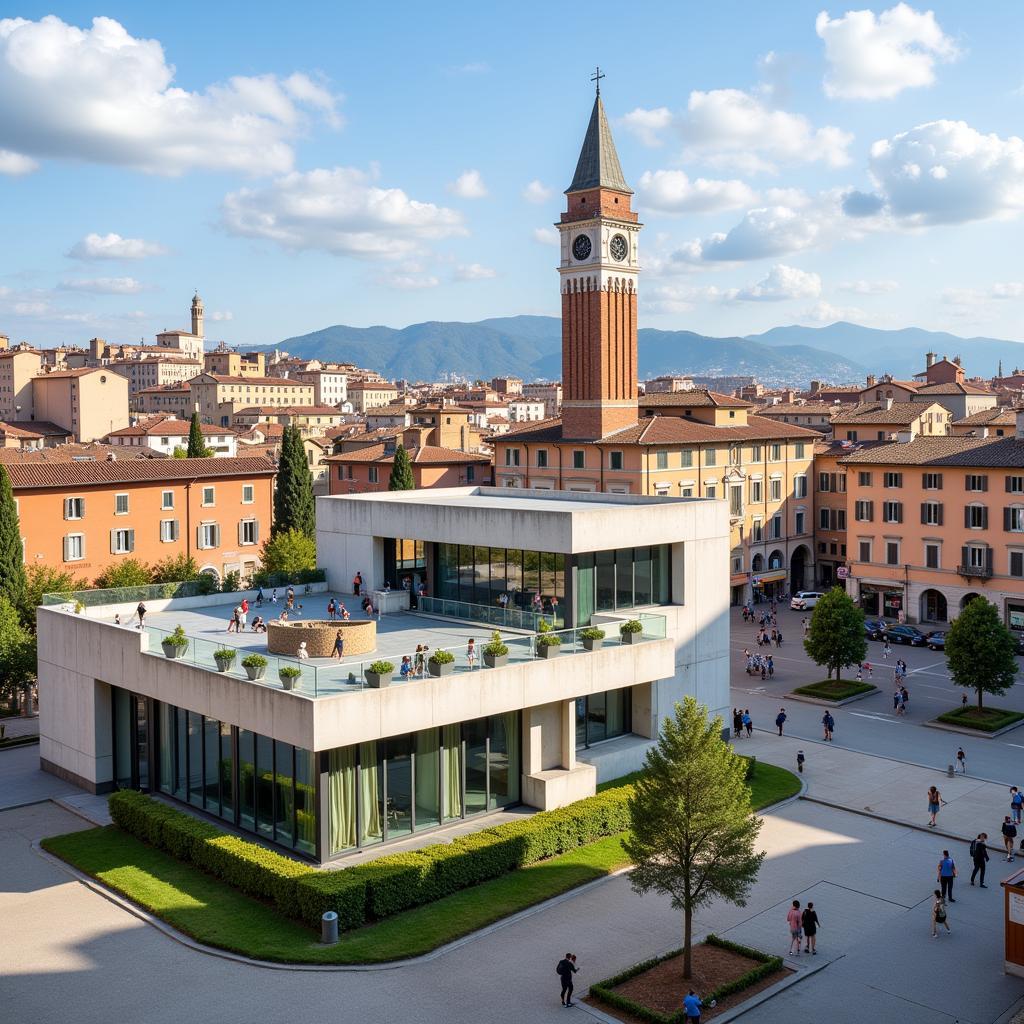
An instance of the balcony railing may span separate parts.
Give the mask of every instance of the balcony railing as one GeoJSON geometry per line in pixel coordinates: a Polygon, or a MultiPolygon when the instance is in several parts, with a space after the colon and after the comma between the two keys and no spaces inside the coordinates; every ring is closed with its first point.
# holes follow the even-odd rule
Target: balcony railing
{"type": "Polygon", "coordinates": [[[986,567],[966,565],[959,565],[957,568],[957,574],[967,578],[986,579],[990,579],[994,574],[992,567],[986,567]]]}
{"type": "Polygon", "coordinates": [[[560,625],[564,624],[563,613],[561,607],[557,608],[553,614],[526,609],[496,605],[488,605],[424,596],[417,599],[417,610],[425,613],[455,618],[512,629],[523,629],[538,633],[541,621],[560,625]]]}
{"type": "MultiPolygon", "coordinates": [[[[404,652],[381,654],[359,661],[343,661],[333,664],[284,657],[190,636],[188,646],[176,660],[205,670],[280,690],[283,684],[279,674],[283,667],[298,669],[301,674],[295,680],[292,692],[309,698],[362,691],[368,687],[365,673],[374,662],[385,661],[395,665],[390,685],[411,684],[432,675],[428,662],[431,651],[422,652],[419,661],[415,650],[416,632],[410,630],[412,647],[404,652]],[[250,680],[241,661],[255,652],[266,659],[265,673],[262,679],[250,680]],[[235,655],[226,671],[221,671],[214,656],[219,650],[231,650],[235,655]],[[408,672],[402,674],[403,657],[407,657],[408,672]]],[[[558,657],[589,653],[581,635],[585,627],[502,637],[502,641],[508,648],[507,665],[533,662],[544,657],[538,646],[538,636],[558,637],[558,657]]],[[[628,643],[641,643],[666,637],[666,617],[658,614],[640,613],[635,617],[642,624],[642,632],[625,642],[619,633],[617,621],[603,623],[606,635],[602,642],[604,648],[624,646],[628,643]]],[[[488,670],[483,653],[484,643],[477,643],[471,663],[468,644],[434,648],[449,651],[455,659],[448,674],[465,675],[488,670]]],[[[161,644],[170,635],[170,631],[146,625],[146,653],[165,658],[161,644]]]]}

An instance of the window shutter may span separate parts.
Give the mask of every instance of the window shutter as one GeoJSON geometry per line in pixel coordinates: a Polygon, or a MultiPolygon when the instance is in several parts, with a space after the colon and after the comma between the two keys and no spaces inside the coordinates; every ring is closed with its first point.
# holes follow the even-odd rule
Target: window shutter
{"type": "Polygon", "coordinates": [[[1005,532],[1009,532],[1011,529],[1011,508],[1007,507],[1004,507],[1003,512],[1003,528],[1005,532]]]}
{"type": "Polygon", "coordinates": [[[873,500],[869,500],[867,503],[867,521],[873,521],[873,500]]]}
{"type": "Polygon", "coordinates": [[[110,553],[116,553],[116,530],[110,530],[110,553]]]}
{"type": "Polygon", "coordinates": [[[214,524],[213,531],[213,547],[220,547],[221,542],[220,539],[220,527],[218,524],[214,524]]]}
{"type": "Polygon", "coordinates": [[[253,535],[255,543],[259,543],[260,536],[259,523],[258,519],[253,519],[253,535]]]}
{"type": "Polygon", "coordinates": [[[988,478],[987,474],[981,476],[982,490],[983,492],[987,492],[988,488],[988,478]]]}
{"type": "Polygon", "coordinates": [[[937,525],[943,525],[943,505],[939,502],[936,507],[937,509],[937,525]]]}
{"type": "Polygon", "coordinates": [[[237,526],[237,539],[239,544],[243,544],[244,530],[244,521],[239,519],[237,526]]]}
{"type": "Polygon", "coordinates": [[[965,482],[965,491],[971,491],[971,477],[969,474],[965,476],[964,480],[965,482]]]}
{"type": "Polygon", "coordinates": [[[985,567],[987,572],[991,574],[993,570],[993,559],[994,549],[988,546],[985,550],[985,567]]]}
{"type": "Polygon", "coordinates": [[[965,506],[964,513],[964,524],[966,528],[970,528],[971,524],[971,511],[970,506],[965,506]]]}
{"type": "Polygon", "coordinates": [[[1011,493],[1011,478],[1008,474],[1004,479],[1005,493],[1011,493]]]}
{"type": "Polygon", "coordinates": [[[981,506],[982,520],[982,528],[987,530],[988,526],[988,510],[987,506],[981,506]]]}
{"type": "Polygon", "coordinates": [[[903,507],[902,502],[895,503],[896,509],[896,520],[899,524],[903,522],[903,507]]]}
{"type": "Polygon", "coordinates": [[[943,478],[941,473],[936,473],[938,474],[934,474],[936,487],[938,489],[942,489],[943,483],[943,478]]]}
{"type": "Polygon", "coordinates": [[[128,552],[134,552],[134,530],[133,528],[126,531],[127,548],[128,552]]]}
{"type": "Polygon", "coordinates": [[[69,547],[69,539],[66,535],[63,539],[63,559],[65,562],[68,561],[69,547]]]}
{"type": "Polygon", "coordinates": [[[206,546],[203,542],[203,526],[196,526],[196,544],[197,548],[201,549],[205,549],[206,546]]]}
{"type": "Polygon", "coordinates": [[[896,474],[896,485],[898,488],[902,488],[902,472],[896,474]]]}
{"type": "Polygon", "coordinates": [[[1024,576],[1024,555],[1020,552],[1011,552],[1010,557],[1010,575],[1018,577],[1024,576]]]}
{"type": "Polygon", "coordinates": [[[921,503],[921,524],[928,524],[928,503],[921,503]]]}
{"type": "Polygon", "coordinates": [[[86,513],[86,501],[85,497],[80,499],[80,504],[81,518],[84,518],[86,513]]]}
{"type": "Polygon", "coordinates": [[[64,510],[63,518],[67,521],[70,517],[70,499],[65,498],[63,502],[63,506],[64,510]]]}
{"type": "Polygon", "coordinates": [[[970,565],[969,547],[963,546],[961,550],[961,565],[965,567],[970,565]]]}

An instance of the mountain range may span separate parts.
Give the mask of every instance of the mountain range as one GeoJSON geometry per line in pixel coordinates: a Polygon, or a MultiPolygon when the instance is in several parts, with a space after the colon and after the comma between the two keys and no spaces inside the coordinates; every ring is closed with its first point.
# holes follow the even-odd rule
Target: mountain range
{"type": "MultiPolygon", "coordinates": [[[[641,328],[638,333],[640,379],[673,373],[707,376],[751,375],[768,385],[806,387],[811,378],[836,383],[860,382],[868,373],[891,373],[898,378],[907,378],[923,369],[926,351],[961,356],[968,375],[993,376],[1001,360],[1007,372],[1024,360],[1024,346],[1020,342],[982,337],[967,338],[910,327],[898,330],[880,330],[842,321],[821,327],[787,326],[744,337],[713,337],[691,332],[641,328]]],[[[392,379],[441,380],[452,374],[474,380],[509,374],[529,380],[559,378],[561,371],[561,321],[554,317],[523,315],[488,319],[470,323],[430,321],[401,328],[334,326],[283,340],[276,347],[297,356],[352,363],[374,369],[392,379]]]]}

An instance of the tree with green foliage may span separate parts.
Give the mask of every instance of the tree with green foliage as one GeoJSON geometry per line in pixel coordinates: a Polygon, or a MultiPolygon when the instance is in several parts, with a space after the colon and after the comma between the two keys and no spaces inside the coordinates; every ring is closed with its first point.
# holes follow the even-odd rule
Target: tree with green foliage
{"type": "Polygon", "coordinates": [[[630,878],[633,890],[641,895],[653,890],[669,897],[673,908],[683,913],[683,978],[692,976],[692,920],[694,912],[719,897],[743,907],[766,853],[754,850],[762,822],[752,812],[750,790],[746,783],[747,763],[722,738],[722,718],[708,719],[707,708],[690,695],[675,706],[674,718],[666,718],[656,745],[649,749],[629,803],[631,831],[622,844],[635,866],[630,878]]]}
{"type": "Polygon", "coordinates": [[[36,610],[45,594],[62,594],[89,589],[93,586],[87,578],[74,576],[70,573],[42,564],[37,564],[26,568],[26,591],[24,603],[19,610],[24,624],[29,628],[35,630],[36,610]]]}
{"type": "Polygon", "coordinates": [[[10,478],[5,467],[0,466],[0,595],[5,596],[16,609],[24,606],[27,586],[19,517],[10,478]]]}
{"type": "Polygon", "coordinates": [[[951,625],[945,640],[945,652],[952,681],[956,686],[977,691],[977,708],[983,708],[983,694],[1001,696],[1012,686],[1018,669],[1014,636],[1002,621],[997,606],[982,597],[976,597],[967,604],[951,625]]]}
{"type": "Polygon", "coordinates": [[[215,456],[213,450],[206,446],[200,421],[198,410],[192,413],[189,433],[188,444],[186,451],[186,458],[206,458],[215,456]]]}
{"type": "Polygon", "coordinates": [[[19,698],[23,697],[23,706],[27,706],[30,691],[36,677],[36,643],[34,634],[21,622],[18,610],[6,596],[0,594],[0,693],[5,701],[12,703],[19,698]]]}
{"type": "Polygon", "coordinates": [[[290,579],[295,579],[300,572],[314,569],[316,565],[316,548],[315,541],[301,531],[294,529],[274,535],[264,543],[262,550],[263,571],[267,573],[284,573],[290,579]]]}
{"type": "Polygon", "coordinates": [[[284,429],[274,497],[274,520],[272,535],[297,530],[311,539],[315,538],[315,505],[312,489],[312,480],[301,434],[297,427],[289,426],[284,429]]]}
{"type": "Polygon", "coordinates": [[[397,444],[388,484],[388,491],[410,490],[415,488],[412,466],[408,453],[403,445],[397,444]]]}
{"type": "Polygon", "coordinates": [[[195,559],[182,553],[175,556],[170,556],[154,564],[151,570],[153,583],[168,583],[194,581],[199,577],[199,569],[195,559]]]}
{"type": "Polygon", "coordinates": [[[153,572],[145,563],[133,558],[128,558],[109,567],[95,579],[95,587],[102,589],[107,589],[146,586],[153,582],[153,572]]]}
{"type": "Polygon", "coordinates": [[[842,588],[835,587],[818,599],[812,613],[809,631],[803,642],[804,647],[811,660],[820,666],[827,667],[829,679],[835,673],[836,681],[840,680],[842,667],[862,664],[866,657],[867,647],[864,629],[864,614],[842,588]]]}

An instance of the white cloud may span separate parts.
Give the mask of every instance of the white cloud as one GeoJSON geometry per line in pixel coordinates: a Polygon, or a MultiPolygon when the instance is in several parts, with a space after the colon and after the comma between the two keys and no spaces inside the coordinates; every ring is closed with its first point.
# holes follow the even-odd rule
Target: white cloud
{"type": "Polygon", "coordinates": [[[0,149],[0,174],[11,176],[21,176],[35,171],[38,167],[38,163],[30,158],[21,154],[4,149],[0,149]]]}
{"type": "Polygon", "coordinates": [[[889,139],[877,141],[871,148],[869,168],[881,198],[885,200],[892,215],[912,225],[946,224],[1015,216],[1024,208],[1024,141],[1016,136],[984,135],[962,121],[939,120],[920,125],[889,139]]]}
{"type": "Polygon", "coordinates": [[[206,320],[214,322],[227,322],[233,320],[233,312],[228,310],[229,311],[212,311],[205,314],[206,320]]]}
{"type": "Polygon", "coordinates": [[[863,322],[872,318],[863,310],[856,307],[838,307],[826,301],[819,301],[800,315],[800,319],[815,323],[827,324],[839,321],[850,321],[863,322]]]}
{"type": "Polygon", "coordinates": [[[951,287],[943,290],[941,296],[943,303],[950,305],[971,307],[985,305],[991,300],[1002,301],[1024,298],[1024,282],[998,282],[986,288],[951,287]]]}
{"type": "Polygon", "coordinates": [[[956,45],[941,29],[932,11],[919,12],[902,2],[876,16],[872,10],[849,11],[841,18],[831,19],[825,10],[816,17],[816,32],[825,43],[825,53],[829,69],[824,81],[825,92],[830,97],[874,100],[892,98],[905,89],[929,86],[935,82],[935,62],[954,60],[960,55],[956,45]]]}
{"type": "Polygon", "coordinates": [[[498,275],[495,269],[476,263],[472,263],[467,265],[460,265],[455,272],[455,279],[461,281],[471,281],[493,279],[498,275]]]}
{"type": "Polygon", "coordinates": [[[558,231],[553,227],[535,228],[532,233],[532,237],[537,243],[549,246],[558,246],[560,243],[560,237],[558,231]]]}
{"type": "Polygon", "coordinates": [[[367,173],[355,168],[338,167],[286,174],[264,188],[245,188],[226,196],[222,205],[222,225],[233,235],[269,240],[292,250],[319,250],[366,259],[395,259],[420,252],[425,242],[466,233],[461,215],[452,209],[412,199],[401,189],[378,187],[367,173]]]}
{"type": "Polygon", "coordinates": [[[165,247],[157,243],[135,238],[126,238],[114,233],[103,235],[91,233],[73,245],[66,255],[79,260],[136,260],[167,253],[165,247]]]}
{"type": "Polygon", "coordinates": [[[898,282],[891,280],[869,280],[862,279],[839,283],[838,289],[852,294],[867,295],[889,293],[897,290],[899,286],[898,282]]]}
{"type": "Polygon", "coordinates": [[[378,283],[397,290],[408,291],[422,290],[436,287],[440,284],[440,280],[434,276],[423,274],[403,273],[380,275],[377,279],[378,283]]]}
{"type": "Polygon", "coordinates": [[[79,291],[96,294],[119,294],[123,295],[136,294],[146,290],[146,286],[132,277],[126,276],[124,277],[106,277],[90,279],[73,279],[62,281],[59,286],[63,290],[79,291]]]}
{"type": "Polygon", "coordinates": [[[737,262],[776,256],[809,248],[819,243],[822,224],[804,212],[780,205],[749,210],[740,221],[726,233],[715,233],[702,240],[693,242],[681,250],[694,262],[737,262]]]}
{"type": "Polygon", "coordinates": [[[523,198],[532,203],[539,204],[547,202],[553,196],[553,190],[538,180],[534,179],[523,189],[523,198]]]}
{"type": "Polygon", "coordinates": [[[226,169],[250,173],[279,173],[292,168],[292,141],[305,130],[310,109],[338,126],[337,97],[305,74],[237,76],[194,92],[173,85],[175,73],[158,40],[133,38],[117,20],[97,16],[88,29],[77,28],[52,15],[35,22],[19,18],[0,20],[0,147],[25,159],[65,159],[128,167],[152,173],[174,175],[196,168],[226,169]]]}
{"type": "Polygon", "coordinates": [[[474,61],[459,65],[449,66],[446,70],[447,73],[453,75],[476,75],[489,73],[491,69],[490,65],[482,61],[474,61]]]}
{"type": "Polygon", "coordinates": [[[774,108],[758,96],[736,89],[720,89],[706,92],[692,91],[685,111],[673,114],[665,107],[649,110],[638,108],[623,118],[623,124],[647,144],[661,144],[661,133],[671,128],[684,145],[683,160],[691,162],[702,162],[711,166],[736,167],[751,172],[777,170],[777,165],[822,162],[834,168],[849,164],[847,149],[854,137],[833,125],[815,129],[805,116],[774,108]]]}
{"type": "Polygon", "coordinates": [[[640,290],[640,301],[645,311],[651,313],[681,313],[693,310],[698,302],[704,301],[717,302],[728,296],[714,286],[696,286],[674,283],[663,283],[640,290]]]}
{"type": "Polygon", "coordinates": [[[464,172],[453,182],[448,185],[448,190],[460,198],[469,199],[481,199],[487,197],[488,191],[478,170],[470,169],[464,172]]]}
{"type": "Polygon", "coordinates": [[[820,295],[822,286],[821,279],[817,273],[803,271],[780,263],[773,266],[765,278],[753,285],[733,291],[728,297],[734,301],[750,301],[757,302],[815,298],[820,295]]]}
{"type": "Polygon", "coordinates": [[[692,179],[682,170],[645,171],[637,185],[643,205],[667,213],[708,213],[740,208],[756,202],[758,196],[750,187],[738,179],[720,180],[702,178],[692,179]]]}

